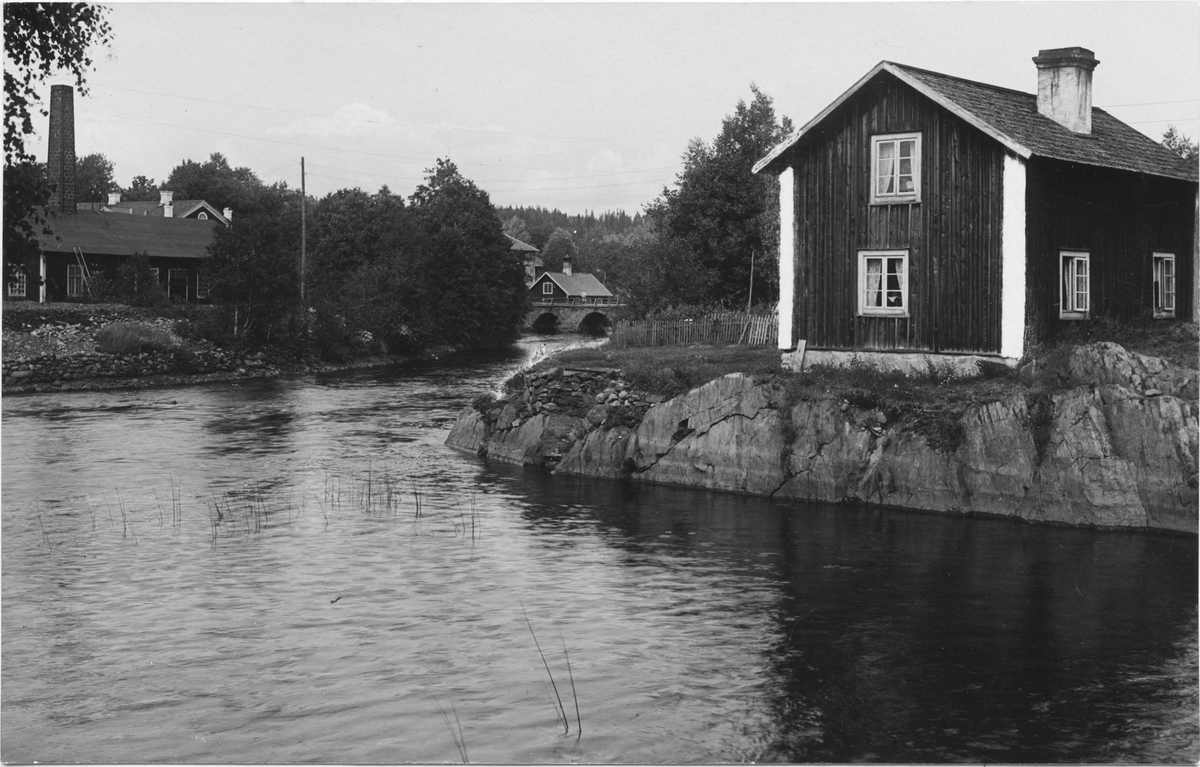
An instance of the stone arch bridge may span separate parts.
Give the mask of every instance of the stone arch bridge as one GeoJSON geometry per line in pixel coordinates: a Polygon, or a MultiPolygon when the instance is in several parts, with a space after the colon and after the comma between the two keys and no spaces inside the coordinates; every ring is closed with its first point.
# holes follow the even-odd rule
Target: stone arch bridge
{"type": "Polygon", "coordinates": [[[524,326],[536,333],[576,332],[592,335],[604,335],[611,326],[611,313],[621,305],[617,303],[601,303],[584,299],[568,301],[542,301],[534,302],[526,316],[524,326]]]}

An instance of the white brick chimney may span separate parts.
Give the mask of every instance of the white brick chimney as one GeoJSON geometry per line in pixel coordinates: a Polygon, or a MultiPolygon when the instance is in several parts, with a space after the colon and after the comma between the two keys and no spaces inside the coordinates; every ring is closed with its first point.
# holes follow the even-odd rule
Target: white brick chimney
{"type": "Polygon", "coordinates": [[[223,211],[223,215],[226,221],[231,221],[233,213],[232,208],[226,207],[223,211]]]}
{"type": "Polygon", "coordinates": [[[164,217],[169,218],[173,217],[173,191],[165,190],[160,190],[160,201],[159,206],[164,208],[164,217]]]}
{"type": "Polygon", "coordinates": [[[1054,120],[1073,132],[1086,135],[1091,134],[1092,100],[1092,72],[1099,63],[1091,50],[1077,46],[1066,48],[1041,50],[1033,60],[1038,69],[1038,81],[1037,102],[1039,113],[1054,120]]]}
{"type": "Polygon", "coordinates": [[[572,270],[571,257],[569,253],[563,256],[562,267],[562,273],[569,276],[572,275],[572,270]]]}

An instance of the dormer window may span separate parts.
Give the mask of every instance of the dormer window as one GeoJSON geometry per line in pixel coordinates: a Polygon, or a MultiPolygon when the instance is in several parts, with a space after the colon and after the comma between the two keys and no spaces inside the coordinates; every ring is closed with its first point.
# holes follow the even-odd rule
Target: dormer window
{"type": "Polygon", "coordinates": [[[873,204],[912,203],[920,201],[920,175],[921,137],[919,133],[876,135],[872,139],[872,195],[871,200],[873,204]]]}

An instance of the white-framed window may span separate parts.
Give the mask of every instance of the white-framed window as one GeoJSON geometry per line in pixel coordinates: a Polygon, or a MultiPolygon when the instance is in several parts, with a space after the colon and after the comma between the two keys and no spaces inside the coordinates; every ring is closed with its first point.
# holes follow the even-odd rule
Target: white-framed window
{"type": "Polygon", "coordinates": [[[1153,256],[1153,282],[1154,304],[1153,315],[1157,318],[1170,318],[1175,316],[1176,277],[1175,266],[1175,257],[1173,253],[1155,252],[1153,256]]]}
{"type": "Polygon", "coordinates": [[[80,265],[67,265],[67,297],[83,297],[85,289],[83,267],[80,265]]]}
{"type": "Polygon", "coordinates": [[[200,212],[197,217],[200,220],[207,220],[208,218],[207,213],[205,212],[200,212]]]}
{"type": "Polygon", "coordinates": [[[27,281],[26,274],[22,271],[18,271],[14,279],[7,284],[7,295],[10,297],[26,297],[27,281]]]}
{"type": "Polygon", "coordinates": [[[1060,251],[1060,319],[1087,319],[1090,309],[1090,253],[1082,251],[1060,251]]]}
{"type": "Polygon", "coordinates": [[[209,278],[205,271],[202,269],[197,272],[197,278],[196,297],[199,299],[205,299],[209,298],[210,292],[210,287],[209,278]]]}
{"type": "Polygon", "coordinates": [[[904,133],[872,136],[872,185],[871,202],[878,204],[913,202],[920,202],[921,160],[921,133],[904,133]]]}
{"type": "Polygon", "coordinates": [[[909,316],[908,288],[908,250],[903,250],[859,251],[858,286],[858,315],[863,316],[909,316]]]}
{"type": "Polygon", "coordinates": [[[551,281],[547,280],[543,285],[542,291],[544,295],[549,295],[553,294],[554,290],[554,285],[551,281]]]}
{"type": "Polygon", "coordinates": [[[160,269],[157,267],[151,267],[150,270],[155,280],[155,282],[161,284],[160,277],[160,269]]]}

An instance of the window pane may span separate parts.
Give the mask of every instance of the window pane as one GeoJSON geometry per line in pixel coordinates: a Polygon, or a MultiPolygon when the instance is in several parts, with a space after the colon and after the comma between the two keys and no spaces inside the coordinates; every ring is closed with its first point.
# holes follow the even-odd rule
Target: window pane
{"type": "Polygon", "coordinates": [[[915,191],[915,186],[911,176],[901,176],[899,182],[900,193],[910,193],[915,191]]]}
{"type": "Polygon", "coordinates": [[[883,306],[881,286],[882,280],[883,263],[881,258],[866,258],[866,287],[864,299],[864,307],[879,307],[883,306]]]}
{"type": "Polygon", "coordinates": [[[889,159],[895,156],[895,142],[881,142],[878,144],[879,152],[879,159],[889,159]]]}
{"type": "Polygon", "coordinates": [[[911,158],[914,154],[915,140],[904,140],[900,142],[900,157],[905,158],[911,158]]]}

